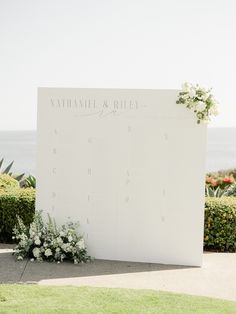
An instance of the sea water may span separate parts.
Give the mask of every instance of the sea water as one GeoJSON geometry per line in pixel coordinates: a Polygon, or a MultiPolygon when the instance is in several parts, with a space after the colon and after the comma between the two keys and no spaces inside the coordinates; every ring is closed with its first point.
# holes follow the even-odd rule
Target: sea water
{"type": "MultiPolygon", "coordinates": [[[[1,169],[4,169],[11,161],[15,161],[12,167],[12,172],[16,173],[36,174],[36,131],[0,131],[0,159],[4,158],[4,163],[1,169]]],[[[236,128],[208,128],[206,155],[206,172],[212,171],[216,171],[221,169],[236,168],[236,128]]]]}

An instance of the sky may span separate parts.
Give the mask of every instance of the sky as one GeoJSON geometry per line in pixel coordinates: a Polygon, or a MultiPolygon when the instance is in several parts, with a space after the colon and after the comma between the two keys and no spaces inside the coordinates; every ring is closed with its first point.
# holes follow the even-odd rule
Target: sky
{"type": "Polygon", "coordinates": [[[236,0],[230,0],[66,0],[0,0],[0,130],[21,130],[36,129],[37,113],[37,87],[141,88],[162,89],[180,89],[183,82],[198,83],[205,87],[213,88],[212,92],[218,101],[220,114],[210,123],[209,127],[236,127],[236,102],[235,98],[236,80],[236,0]]]}

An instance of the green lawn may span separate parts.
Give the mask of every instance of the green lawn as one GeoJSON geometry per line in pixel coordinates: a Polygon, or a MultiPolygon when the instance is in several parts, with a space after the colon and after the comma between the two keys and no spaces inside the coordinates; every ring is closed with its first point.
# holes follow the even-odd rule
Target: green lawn
{"type": "Polygon", "coordinates": [[[137,314],[146,313],[181,314],[188,313],[186,314],[196,313],[203,314],[207,313],[212,314],[231,314],[236,313],[236,302],[227,301],[215,299],[163,292],[158,292],[151,290],[114,289],[81,287],[54,287],[31,285],[0,285],[0,313],[22,313],[26,314],[41,313],[45,314],[58,313],[86,313],[90,314],[109,313],[120,313],[137,314]]]}

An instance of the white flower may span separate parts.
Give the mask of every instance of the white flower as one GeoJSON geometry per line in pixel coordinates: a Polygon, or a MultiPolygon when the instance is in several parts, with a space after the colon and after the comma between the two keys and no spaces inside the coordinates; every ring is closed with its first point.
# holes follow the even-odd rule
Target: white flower
{"type": "Polygon", "coordinates": [[[30,229],[29,234],[30,232],[30,237],[34,238],[33,237],[35,236],[35,232],[30,229]]]}
{"type": "Polygon", "coordinates": [[[40,237],[36,237],[35,239],[35,243],[36,245],[40,245],[41,243],[40,239],[38,238],[40,237]]]}
{"type": "Polygon", "coordinates": [[[22,240],[19,242],[19,244],[20,246],[25,247],[26,245],[26,241],[22,240]]]}
{"type": "Polygon", "coordinates": [[[62,237],[66,236],[65,235],[65,234],[62,230],[60,233],[61,238],[62,237]]]}
{"type": "Polygon", "coordinates": [[[23,260],[23,257],[22,256],[18,256],[17,259],[18,260],[23,260]]]}
{"type": "Polygon", "coordinates": [[[204,102],[200,101],[198,101],[196,105],[196,110],[199,111],[204,111],[206,107],[206,104],[204,102]]]}
{"type": "Polygon", "coordinates": [[[209,97],[210,96],[209,93],[206,93],[201,96],[201,97],[203,101],[206,101],[209,97]]]}
{"type": "Polygon", "coordinates": [[[60,248],[56,248],[56,252],[60,252],[60,248]]]}
{"type": "Polygon", "coordinates": [[[182,90],[185,92],[189,92],[189,91],[192,86],[190,83],[186,82],[183,84],[182,85],[182,90]]]}
{"type": "Polygon", "coordinates": [[[70,243],[73,239],[74,238],[70,235],[69,234],[68,240],[70,243]]]}
{"type": "Polygon", "coordinates": [[[63,243],[63,239],[62,241],[61,237],[57,237],[57,239],[56,240],[59,245],[61,245],[63,243]]]}
{"type": "Polygon", "coordinates": [[[63,243],[61,247],[65,252],[67,252],[71,249],[69,249],[70,245],[69,243],[63,243]]]}
{"type": "Polygon", "coordinates": [[[31,258],[30,261],[33,262],[34,262],[34,258],[31,258]]]}
{"type": "Polygon", "coordinates": [[[192,98],[194,98],[196,96],[196,92],[194,88],[190,88],[189,92],[189,96],[192,98]]]}
{"type": "Polygon", "coordinates": [[[33,254],[35,258],[38,258],[40,255],[40,249],[37,247],[36,246],[33,250],[33,254]]]}
{"type": "Polygon", "coordinates": [[[51,249],[47,249],[44,254],[45,254],[45,256],[49,257],[50,255],[51,257],[52,253],[51,249]]]}
{"type": "Polygon", "coordinates": [[[85,249],[85,246],[84,239],[80,239],[76,244],[79,248],[79,249],[83,250],[81,249],[85,249]]]}
{"type": "Polygon", "coordinates": [[[216,106],[212,106],[209,110],[209,113],[216,116],[217,114],[218,116],[218,111],[216,106]]]}

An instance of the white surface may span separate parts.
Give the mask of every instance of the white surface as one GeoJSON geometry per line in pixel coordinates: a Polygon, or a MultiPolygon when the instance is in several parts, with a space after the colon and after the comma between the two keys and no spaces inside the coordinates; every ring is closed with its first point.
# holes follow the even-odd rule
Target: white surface
{"type": "Polygon", "coordinates": [[[79,220],[91,255],[97,258],[107,259],[189,265],[201,265],[202,257],[205,155],[206,126],[198,125],[192,112],[175,103],[178,91],[169,90],[149,90],[40,88],[38,103],[38,157],[37,180],[37,208],[51,213],[59,223],[64,223],[67,216],[74,220],[79,220]],[[123,107],[126,99],[126,108],[123,107]]]}

